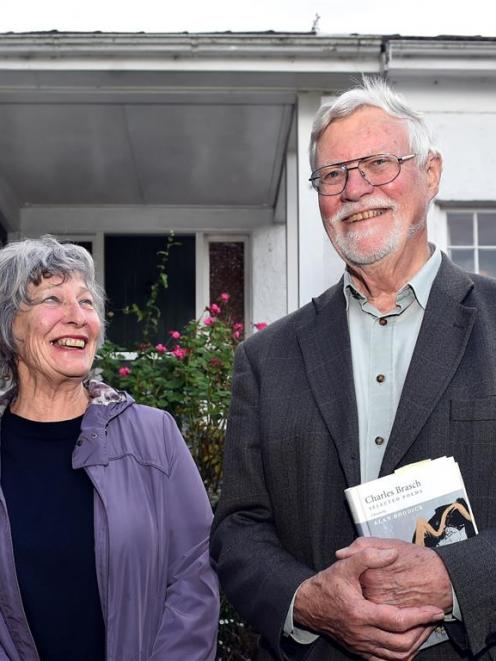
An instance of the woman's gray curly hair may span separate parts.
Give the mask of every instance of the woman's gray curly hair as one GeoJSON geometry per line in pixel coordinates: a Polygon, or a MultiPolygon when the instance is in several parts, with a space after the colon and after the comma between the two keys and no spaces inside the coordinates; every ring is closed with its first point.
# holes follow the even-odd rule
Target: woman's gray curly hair
{"type": "Polygon", "coordinates": [[[14,320],[22,305],[33,305],[29,293],[29,285],[39,285],[44,277],[61,276],[64,280],[76,273],[81,275],[93,298],[95,309],[102,323],[100,343],[104,340],[104,292],[96,281],[94,263],[90,254],[83,247],[69,243],[61,243],[51,236],[46,235],[38,239],[28,239],[11,243],[0,249],[0,378],[11,387],[17,388],[17,347],[13,332],[14,320]]]}

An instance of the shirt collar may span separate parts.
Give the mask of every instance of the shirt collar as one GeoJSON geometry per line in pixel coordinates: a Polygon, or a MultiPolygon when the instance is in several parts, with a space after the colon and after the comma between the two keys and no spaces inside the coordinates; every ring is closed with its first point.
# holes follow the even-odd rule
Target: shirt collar
{"type": "Polygon", "coordinates": [[[433,282],[437,274],[442,261],[441,252],[439,248],[431,244],[430,245],[432,253],[430,257],[424,265],[411,279],[405,286],[409,286],[413,289],[416,299],[423,309],[426,308],[433,282]]]}
{"type": "MultiPolygon", "coordinates": [[[[404,286],[398,293],[398,296],[408,288],[412,290],[419,305],[425,310],[432,285],[441,264],[442,259],[440,249],[433,244],[429,244],[431,251],[431,255],[427,261],[421,268],[404,286]]],[[[363,293],[359,292],[353,283],[351,276],[347,268],[344,273],[343,282],[343,291],[346,302],[346,309],[348,309],[350,301],[350,295],[362,302],[367,300],[363,293]]]]}

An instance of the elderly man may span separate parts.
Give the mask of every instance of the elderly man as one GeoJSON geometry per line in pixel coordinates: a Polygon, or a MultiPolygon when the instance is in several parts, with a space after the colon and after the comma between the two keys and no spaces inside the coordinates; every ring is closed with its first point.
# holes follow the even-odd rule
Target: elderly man
{"type": "Polygon", "coordinates": [[[461,271],[427,241],[426,218],[429,205],[438,190],[442,163],[421,117],[380,81],[365,80],[362,86],[351,90],[318,111],[312,135],[312,183],[317,192],[325,231],[347,267],[341,281],[306,306],[243,343],[237,352],[232,405],[226,444],[224,491],[213,523],[212,550],[227,597],[261,635],[259,659],[299,659],[323,661],[358,658],[396,660],[412,658],[439,621],[447,629],[449,641],[418,651],[417,659],[496,658],[496,496],[493,488],[496,451],[496,282],[461,271]],[[436,551],[393,540],[355,539],[356,534],[343,492],[346,487],[387,474],[404,464],[445,455],[454,456],[461,468],[481,534],[436,551]]]}

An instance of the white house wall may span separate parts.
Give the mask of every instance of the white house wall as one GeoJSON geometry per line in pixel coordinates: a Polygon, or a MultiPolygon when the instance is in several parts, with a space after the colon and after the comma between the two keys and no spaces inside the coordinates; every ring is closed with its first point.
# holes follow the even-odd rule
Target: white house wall
{"type": "Polygon", "coordinates": [[[494,91],[494,81],[478,77],[474,79],[459,72],[457,74],[418,77],[395,75],[391,76],[391,81],[406,98],[411,105],[423,113],[430,128],[436,145],[443,155],[443,170],[440,189],[436,202],[429,211],[428,226],[430,240],[446,251],[448,240],[446,209],[455,206],[496,208],[496,187],[493,174],[496,170],[496,95],[494,91]]]}
{"type": "Polygon", "coordinates": [[[439,197],[443,201],[496,200],[496,187],[494,175],[496,171],[496,112],[485,112],[429,113],[428,120],[433,127],[444,158],[444,172],[439,197]]]}
{"type": "Polygon", "coordinates": [[[442,180],[438,199],[444,202],[485,201],[496,201],[496,188],[494,177],[496,169],[496,95],[493,81],[485,79],[471,80],[459,75],[454,78],[443,77],[438,80],[420,79],[414,82],[399,80],[396,86],[413,106],[423,112],[432,131],[435,142],[442,152],[444,164],[442,180]]]}
{"type": "Polygon", "coordinates": [[[286,301],[287,297],[286,280],[286,225],[272,225],[254,230],[252,237],[252,246],[253,322],[272,322],[287,314],[286,301]]]}

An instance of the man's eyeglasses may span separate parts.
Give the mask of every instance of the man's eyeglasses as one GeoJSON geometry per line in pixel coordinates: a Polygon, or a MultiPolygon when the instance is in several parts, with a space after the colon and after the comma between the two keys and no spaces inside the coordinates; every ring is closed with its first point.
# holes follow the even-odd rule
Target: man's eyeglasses
{"type": "Polygon", "coordinates": [[[380,154],[324,166],[313,171],[310,180],[314,189],[321,195],[327,196],[338,195],[345,189],[350,171],[356,169],[360,172],[361,176],[372,186],[379,186],[392,182],[400,173],[402,163],[416,157],[416,153],[400,157],[390,154],[380,154]],[[356,165],[349,166],[350,162],[356,165]]]}

